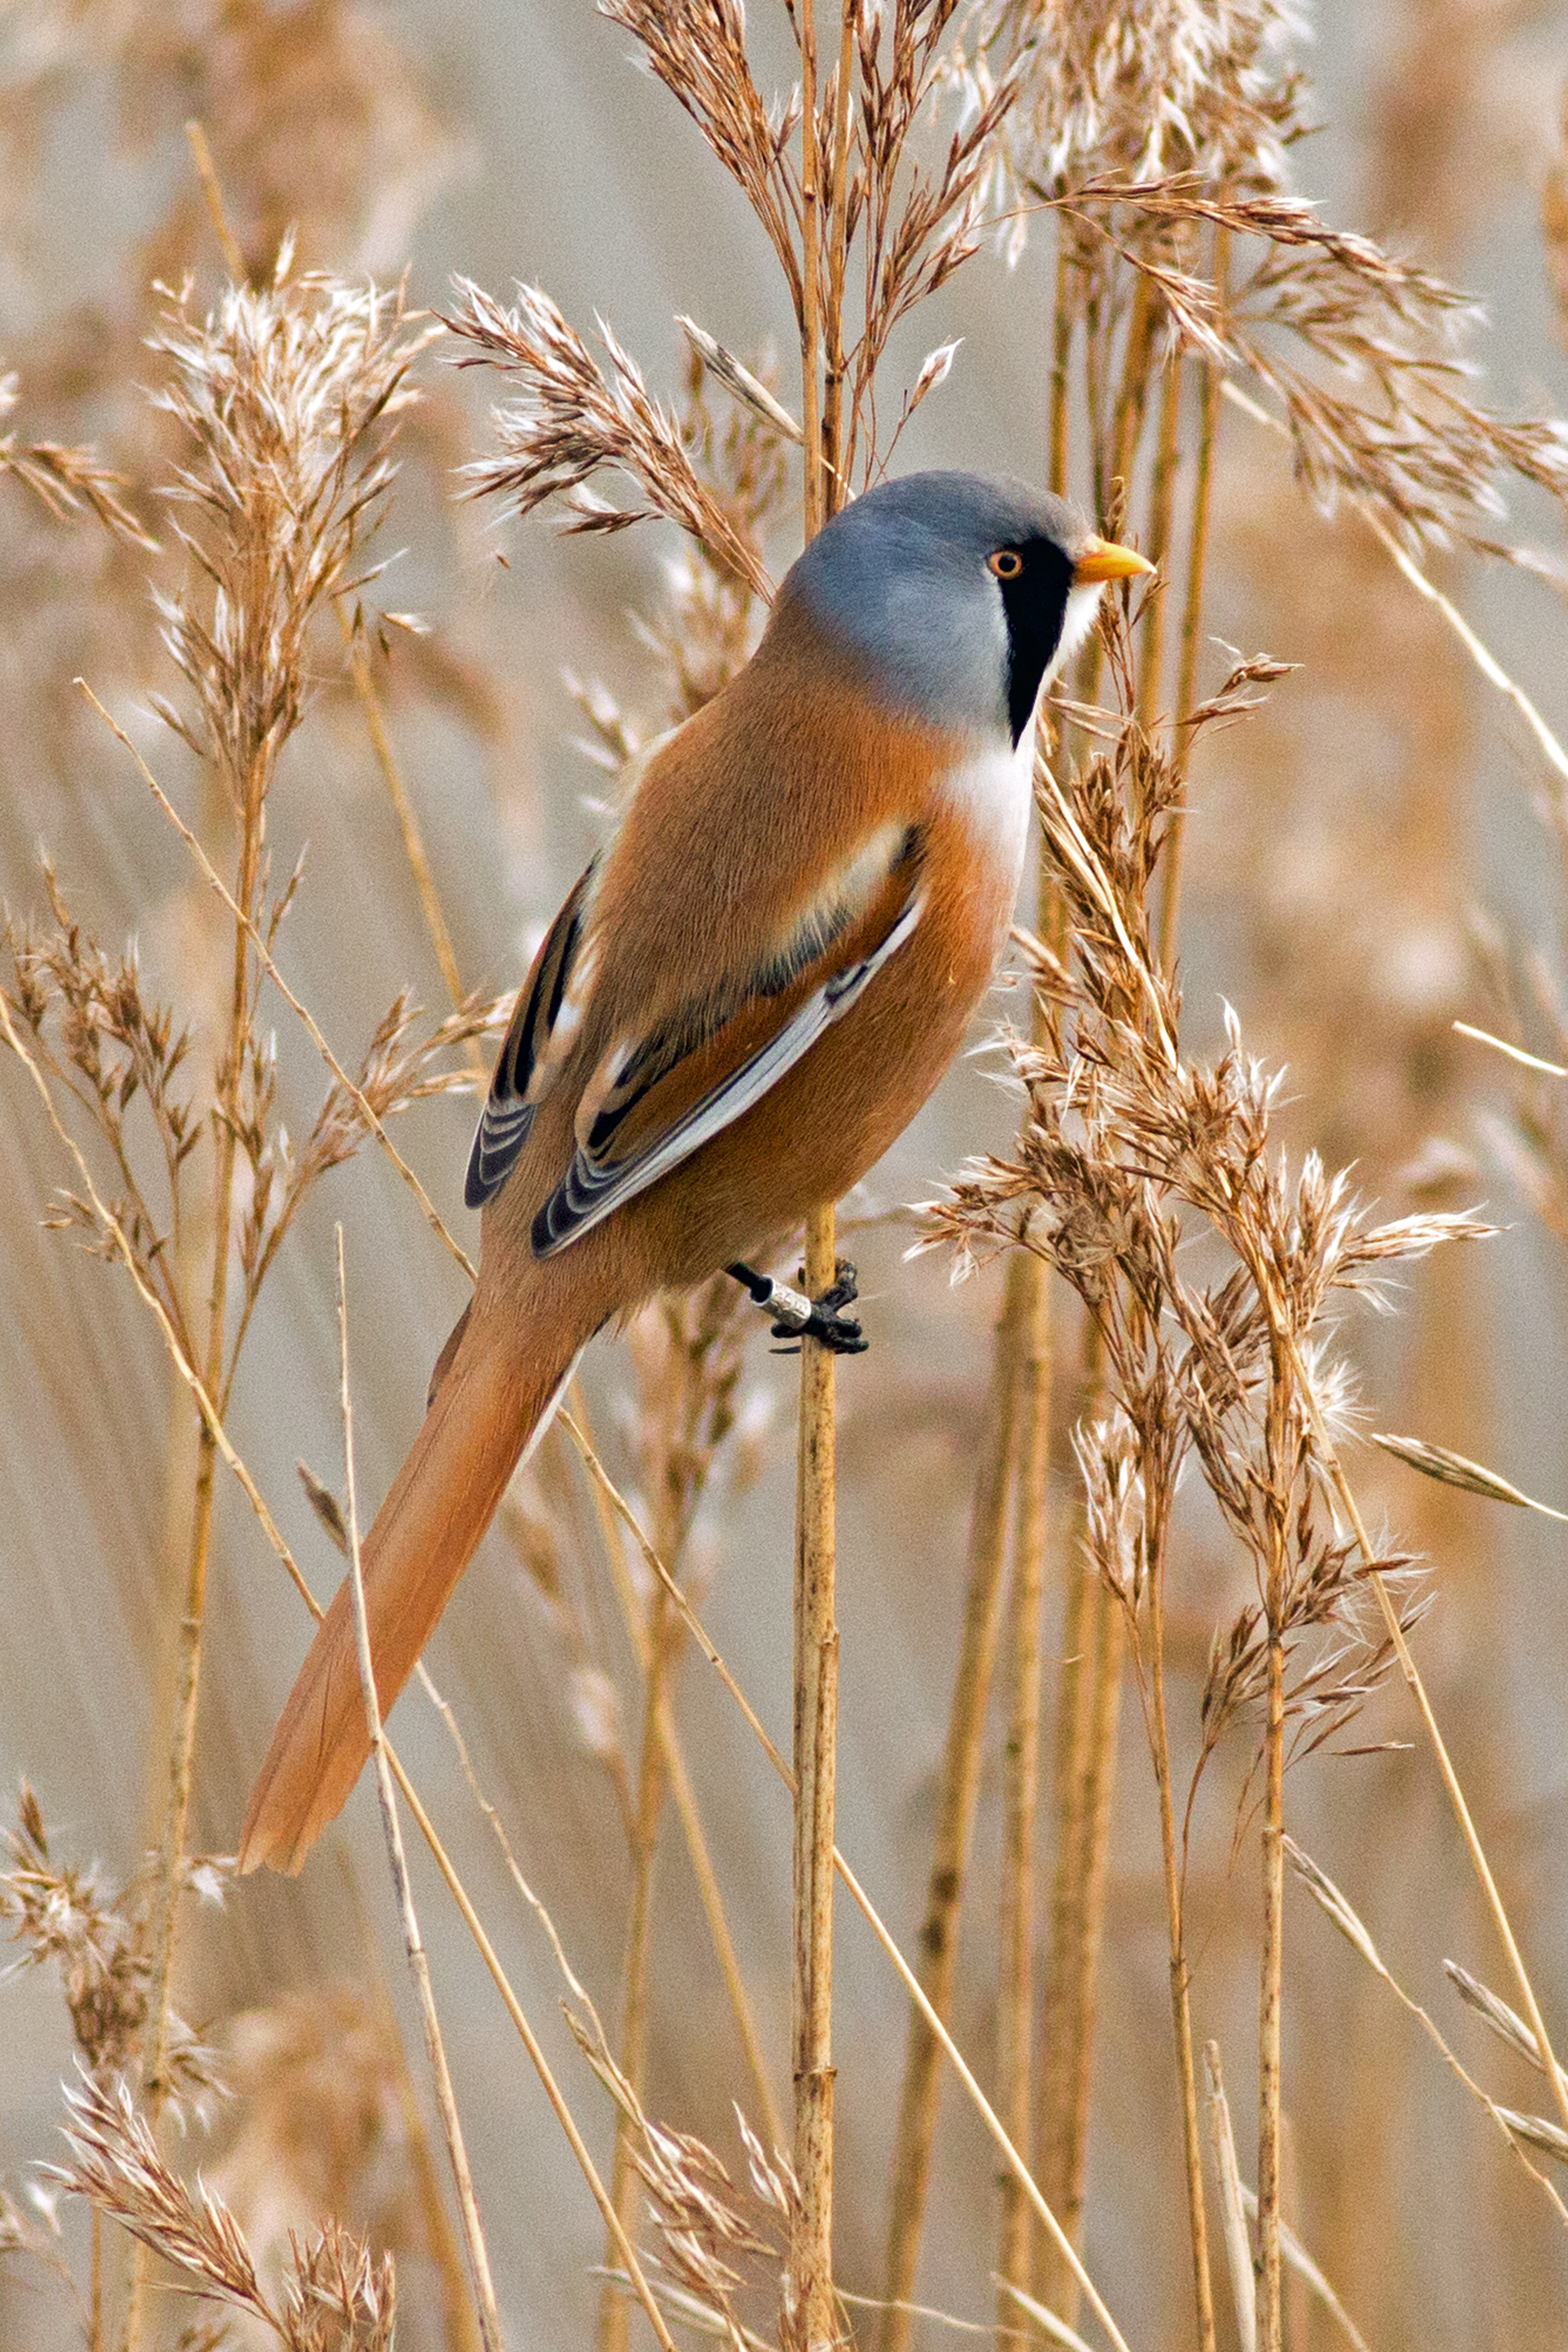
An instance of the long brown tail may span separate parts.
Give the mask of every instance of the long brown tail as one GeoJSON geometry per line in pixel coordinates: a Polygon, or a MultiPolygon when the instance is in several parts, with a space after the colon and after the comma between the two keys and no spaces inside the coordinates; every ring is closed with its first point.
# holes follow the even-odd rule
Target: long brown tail
{"type": "MultiPolygon", "coordinates": [[[[581,1340],[555,1346],[548,1361],[519,1362],[519,1334],[479,1327],[477,1317],[464,1333],[449,1370],[441,1378],[423,1427],[363,1546],[362,1562],[375,1684],[384,1717],[398,1696],[487,1528],[523,1451],[540,1432],[575,1361],[581,1340]]],[[[346,1579],[321,1625],[275,1730],[268,1754],[252,1792],[241,1840],[238,1866],[247,1872],[265,1864],[292,1875],[353,1788],[371,1748],[358,1668],[350,1586],[346,1579]]]]}

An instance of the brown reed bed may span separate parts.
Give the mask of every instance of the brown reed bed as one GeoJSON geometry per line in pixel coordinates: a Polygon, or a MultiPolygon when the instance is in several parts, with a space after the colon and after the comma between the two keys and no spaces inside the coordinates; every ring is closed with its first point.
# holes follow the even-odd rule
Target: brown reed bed
{"type": "MultiPolygon", "coordinates": [[[[134,603],[126,551],[155,561],[165,688],[142,688],[170,732],[153,739],[110,719],[158,835],[211,903],[206,978],[167,1002],[135,952],[110,950],[47,866],[42,905],[10,922],[0,1023],[56,1158],[48,1220],[128,1277],[171,1372],[156,1853],[116,1886],[61,1861],[25,1790],[3,1889],[23,1962],[58,1969],[80,2082],[68,2094],[68,2159],[36,2222],[15,2198],[0,2218],[6,2258],[47,2273],[89,2347],[217,2344],[231,2323],[298,2347],[390,2346],[394,2245],[432,2262],[442,2285],[433,2342],[496,2345],[526,2333],[496,2284],[532,2212],[474,2159],[448,1993],[436,1979],[400,1812],[411,1811],[566,2140],[604,2236],[597,2341],[826,2347],[872,2330],[891,2352],[935,2332],[947,2315],[921,2303],[928,2213],[963,2140],[942,2085],[978,2118],[1001,2185],[964,2255],[969,2326],[1009,2339],[1300,2350],[1357,2331],[1344,2244],[1320,2246],[1290,2182],[1294,1879],[1420,2029],[1506,2158],[1506,2194],[1568,2226],[1552,2169],[1568,2146],[1557,1988],[1418,1658],[1428,1575],[1360,1501],[1346,1448],[1358,1433],[1347,1297],[1384,1304],[1388,1273],[1492,1223],[1431,1202],[1385,1215],[1310,1151],[1286,1159],[1279,1080],[1233,1020],[1212,1055],[1186,1043],[1179,950],[1189,796],[1268,693],[1310,696],[1314,668],[1258,656],[1219,663],[1207,637],[1228,471],[1288,450],[1292,486],[1350,519],[1390,597],[1419,594],[1515,714],[1533,715],[1535,754],[1560,781],[1568,763],[1548,725],[1464,623],[1454,550],[1530,574],[1500,509],[1505,488],[1562,502],[1564,442],[1556,425],[1495,413],[1463,372],[1476,323],[1462,296],[1423,267],[1327,225],[1289,177],[1310,116],[1287,25],[1269,5],[816,11],[797,0],[773,29],[793,52],[794,89],[764,95],[755,35],[729,0],[606,10],[726,173],[758,229],[799,354],[789,371],[731,349],[722,315],[681,320],[688,354],[678,396],[603,326],[595,342],[542,287],[505,303],[467,280],[441,321],[404,293],[317,272],[347,262],[345,225],[387,184],[428,168],[440,144],[395,106],[393,51],[356,49],[358,18],[328,6],[292,47],[249,22],[195,44],[205,127],[156,244],[202,280],[163,299],[151,410],[97,450],[31,421],[32,353],[4,381],[5,492],[29,526],[100,548],[81,595],[134,603]],[[225,2063],[182,2019],[207,2014],[187,1923],[222,1868],[193,1855],[219,1492],[237,1482],[277,1559],[310,1597],[238,1429],[247,1376],[283,1268],[313,1262],[316,1185],[374,1142],[419,1202],[418,1241],[468,1265],[389,1128],[430,1097],[471,1086],[496,1006],[467,992],[423,793],[410,788],[403,646],[415,617],[387,608],[375,539],[398,494],[399,436],[424,461],[442,355],[507,379],[465,489],[501,511],[612,536],[656,518],[681,533],[679,559],[637,617],[644,691],[624,698],[595,679],[576,690],[592,750],[612,775],[742,663],[799,539],[892,462],[928,400],[959,397],[954,339],[910,358],[925,306],[1028,244],[1010,300],[1034,306],[1047,420],[1029,469],[1156,558],[1151,592],[1108,613],[1041,726],[1033,927],[1017,935],[1026,1013],[1010,1025],[1006,1066],[1018,1120],[923,1211],[923,1249],[1003,1259],[917,1966],[847,1863],[835,1831],[837,1406],[831,1358],[802,1365],[796,1498],[793,1770],[703,1627],[733,1572],[711,1578],[750,1475],[743,1307],[725,1286],[660,1305],[631,1334],[626,1429],[591,1428],[581,1396],[502,1523],[545,1615],[584,1775],[615,1818],[599,2005],[526,1874],[458,1716],[424,1676],[520,1906],[484,1916],[471,1873],[374,1724],[383,1819],[458,2226],[447,2221],[413,2076],[380,2010],[363,2127],[285,2250],[256,2190],[257,2158],[194,2187],[169,2126],[211,2097],[225,2063]],[[321,704],[364,734],[448,1017],[426,1024],[404,991],[354,1050],[291,974],[295,939],[322,919],[309,866],[272,868],[270,807],[321,704]],[[1294,1767],[1357,1747],[1415,1741],[1409,1771],[1451,1810],[1458,1834],[1439,1884],[1483,1970],[1447,1963],[1485,2038],[1468,2060],[1289,1829],[1294,1767]],[[776,1950],[792,1954],[789,2152],[762,1982],[733,1923],[755,1907],[687,1726],[683,1656],[704,1658],[794,1792],[793,1889],[767,1905],[776,1950]],[[1125,1958],[1117,1825],[1142,1812],[1169,2015],[1147,2174],[1094,2214],[1106,1982],[1125,1958]],[[859,2118],[858,2053],[832,2035],[836,1877],[871,1923],[909,2032],[900,2092],[878,2090],[882,2205],[858,2121],[847,2172],[835,2078],[859,2118]],[[697,2065],[707,2023],[680,2000],[667,1813],[676,1817],[736,2057],[721,2090],[741,2110],[730,2168],[707,2137],[661,2120],[673,2013],[697,2065]],[[1216,1882],[1250,1871],[1258,1905],[1238,1931],[1255,1982],[1255,2066],[1227,2006],[1222,2065],[1207,1956],[1216,1882]],[[508,1966],[524,1926],[563,1987],[584,2068],[553,2067],[508,1966]],[[1187,2284],[1181,2317],[1154,2320],[1124,2252],[1156,2208],[1179,2217],[1187,2284]],[[320,192],[294,261],[279,203],[294,174],[320,192]],[[47,2217],[57,2192],[90,2215],[84,2269],[47,2217]],[[371,2198],[372,2147],[390,2132],[403,2201],[371,2198]],[[998,1729],[998,1860],[976,1868],[998,1729]],[[274,1024],[316,1072],[304,1126],[274,1024]],[[963,2024],[964,1969],[986,1982],[994,2032],[963,2024]],[[841,2246],[875,2242],[880,2273],[847,2293],[841,2246]],[[1504,2063],[1539,2076],[1532,2105],[1500,2095],[1504,2063]],[[1123,1735],[1126,1694],[1148,1768],[1134,1773],[1123,1735]]],[[[1545,961],[1490,940],[1493,1028],[1521,1076],[1497,1134],[1550,1229],[1568,1232],[1561,1108],[1567,1024],[1545,961]]],[[[364,1369],[341,1308],[342,1503],[313,1472],[307,1493],[352,1562],[359,1519],[352,1423],[364,1369]]],[[[1531,1496],[1427,1436],[1384,1441],[1451,1489],[1528,1507],[1531,1496]]],[[[837,1259],[830,1215],[805,1235],[806,1282],[825,1288],[837,1259]]],[[[148,622],[121,617],[121,646],[151,678],[148,622]]],[[[173,71],[138,68],[172,133],[173,71]]],[[[102,382],[126,373],[133,327],[106,341],[102,382]]],[[[350,2011],[326,2005],[324,2040],[354,2045],[350,2011]]],[[[1560,191],[1550,184],[1548,252],[1560,264],[1560,191]]],[[[131,51],[104,32],[106,70],[131,74],[131,51]]]]}

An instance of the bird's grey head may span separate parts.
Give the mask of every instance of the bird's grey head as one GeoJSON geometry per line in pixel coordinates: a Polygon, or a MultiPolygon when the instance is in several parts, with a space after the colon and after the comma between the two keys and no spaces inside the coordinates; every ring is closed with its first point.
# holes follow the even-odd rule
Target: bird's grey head
{"type": "Polygon", "coordinates": [[[849,505],[817,535],[793,568],[781,593],[781,608],[795,604],[863,668],[867,685],[879,698],[921,722],[968,733],[1005,733],[1016,745],[1029,726],[1041,686],[1084,638],[1105,579],[1151,568],[1142,560],[1098,540],[1068,502],[1013,479],[935,470],[886,481],[849,505]]]}

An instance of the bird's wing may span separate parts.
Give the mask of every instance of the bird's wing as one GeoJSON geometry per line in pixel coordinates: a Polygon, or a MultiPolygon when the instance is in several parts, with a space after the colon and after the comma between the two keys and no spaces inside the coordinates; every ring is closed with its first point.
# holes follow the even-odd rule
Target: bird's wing
{"type": "Polygon", "coordinates": [[[584,952],[586,911],[595,868],[591,862],[566,899],[538,951],[510,1024],[473,1142],[465,1185],[465,1205],[479,1209],[500,1190],[526,1140],[537,1108],[577,1028],[592,976],[593,956],[584,952]]]}
{"type": "Polygon", "coordinates": [[[583,1093],[575,1120],[576,1148],[565,1174],[534,1220],[531,1241],[536,1256],[552,1255],[654,1184],[755,1105],[847,1011],[913,932],[924,908],[921,829],[891,822],[877,828],[843,861],[753,966],[700,1001],[678,1005],[638,1032],[619,1036],[601,1059],[583,1093]]]}

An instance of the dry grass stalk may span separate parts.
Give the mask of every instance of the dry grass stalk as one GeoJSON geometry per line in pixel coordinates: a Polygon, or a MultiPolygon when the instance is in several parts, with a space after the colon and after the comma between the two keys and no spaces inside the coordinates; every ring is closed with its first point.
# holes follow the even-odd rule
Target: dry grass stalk
{"type": "Polygon", "coordinates": [[[361,1563],[349,1359],[343,1237],[341,1224],[335,1229],[340,1345],[340,1398],[343,1429],[348,1554],[358,1664],[384,1829],[408,1963],[420,2012],[437,2106],[453,2175],[481,2336],[488,2352],[500,2352],[502,2335],[486,2246],[426,1955],[413,1899],[373,1665],[361,1563]]]}
{"type": "MultiPolygon", "coordinates": [[[[1509,674],[1448,596],[1445,595],[1372,506],[1363,502],[1359,509],[1364,522],[1409,584],[1437,612],[1478,670],[1517,712],[1554,775],[1553,792],[1559,807],[1563,803],[1563,786],[1568,783],[1568,753],[1533,701],[1509,674]]],[[[1234,407],[1280,436],[1286,433],[1281,422],[1232,381],[1220,382],[1220,394],[1234,407]]],[[[1524,562],[1522,551],[1513,551],[1516,562],[1524,562]]]]}
{"type": "MultiPolygon", "coordinates": [[[[801,1347],[794,1590],[794,1801],[791,2031],[796,2202],[793,2210],[780,2336],[792,2352],[824,2352],[839,2339],[841,2323],[833,2291],[834,2085],[831,2035],[839,1643],[836,1612],[837,1365],[832,1350],[806,1338],[801,1347]]],[[[801,299],[799,316],[803,395],[804,534],[807,542],[840,506],[843,268],[849,228],[846,199],[852,49],[859,10],[856,0],[845,0],[831,149],[826,149],[818,106],[815,0],[799,0],[798,33],[801,62],[801,299]],[[828,284],[822,284],[823,245],[828,257],[828,284]],[[826,403],[819,375],[826,346],[826,403]]],[[[824,1295],[837,1279],[835,1211],[830,1203],[806,1218],[802,1280],[808,1297],[824,1295]]]]}
{"type": "Polygon", "coordinates": [[[1368,1930],[1341,1890],[1288,1834],[1282,1843],[1292,1870],[1325,1916],[1423,2028],[1450,2072],[1489,2114],[1520,2164],[1543,2191],[1564,2226],[1568,2226],[1568,2208],[1552,2182],[1524,2155],[1521,2139],[1556,2156],[1568,2143],[1568,2137],[1542,2119],[1522,2118],[1497,2105],[1459,2063],[1430,2014],[1407,1992],[1387,1967],[1368,1930]],[[1542,2126],[1539,2133],[1520,2130],[1521,2124],[1542,2126]]]}
{"type": "MultiPolygon", "coordinates": [[[[417,1823],[523,2045],[616,2247],[616,2254],[663,2352],[675,2352],[675,2346],[630,2241],[622,2228],[616,2210],[545,2055],[458,1874],[395,1751],[388,1745],[387,1753],[399,1789],[417,1823]]],[[[513,1864],[513,1874],[545,1923],[563,1968],[564,1958],[552,1924],[513,1864]]],[[[567,1970],[569,1980],[576,1990],[577,1979],[567,1970]]]]}
{"type": "Polygon", "coordinates": [[[1205,2094],[1204,2105],[1219,2190],[1222,2229],[1241,2352],[1256,2352],[1258,2338],[1257,2314],[1257,2284],[1230,2113],[1226,2094],[1218,2043],[1209,2041],[1204,2047],[1205,2094]]]}
{"type": "Polygon", "coordinates": [[[1317,1403],[1313,1398],[1314,1435],[1334,1492],[1351,1525],[1386,1627],[1388,1642],[1414,1699],[1490,1916],[1512,1971],[1533,2034],[1546,2062],[1546,2071],[1564,2127],[1568,2129],[1568,2077],[1556,2062],[1538,1998],[1466,1797],[1406,1637],[1406,1628],[1392,1597],[1382,1562],[1378,1564],[1352,1492],[1340,1465],[1317,1403]]]}
{"type": "MultiPolygon", "coordinates": [[[[794,1703],[795,1777],[792,2053],[795,2093],[795,2167],[799,2200],[791,2236],[788,2290],[793,2341],[806,2352],[837,2343],[840,2326],[832,2291],[833,2130],[834,2071],[831,2052],[831,1997],[837,1706],[837,1634],[835,1608],[835,1361],[830,1350],[808,1339],[803,1343],[796,1515],[794,1703]]],[[[804,1284],[809,1296],[819,1296],[832,1286],[837,1261],[832,1209],[816,1213],[807,1223],[804,1284]]]]}
{"type": "MultiPolygon", "coordinates": [[[[372,673],[362,610],[357,606],[351,616],[343,598],[337,601],[338,614],[348,649],[353,688],[361,706],[373,751],[388,792],[437,965],[455,1011],[467,1002],[451,939],[413,805],[392,744],[372,673]]],[[[469,1054],[477,1073],[479,1066],[476,1046],[469,1054]]]]}
{"type": "MultiPolygon", "coordinates": [[[[771,2077],[739,1961],[673,1713],[667,1695],[661,1702],[658,1736],[691,1864],[770,2144],[782,2145],[784,2131],[777,2111],[771,2077]]],[[[591,1481],[605,1547],[629,1635],[644,1675],[648,1669],[647,1619],[644,1598],[634,1585],[626,1561],[623,1528],[596,1481],[591,1481]]],[[[574,1412],[585,1438],[592,1439],[581,1412],[581,1400],[574,1398],[574,1412]]]]}
{"type": "MultiPolygon", "coordinates": [[[[421,1679],[446,1723],[475,1799],[495,1832],[513,1884],[539,1921],[577,2009],[564,2003],[568,2026],[630,2131],[635,2174],[648,2189],[666,2252],[650,2284],[626,2235],[611,2229],[611,2253],[626,2267],[605,2273],[612,2289],[637,2294],[666,2352],[672,2352],[662,2307],[709,2334],[739,2331],[735,2340],[760,2343],[726,2308],[716,2313],[710,2297],[716,2287],[721,2305],[741,2281],[725,2278],[717,2245],[775,2258],[767,2242],[756,2242],[732,2208],[730,2178],[704,2143],[647,2121],[635,2087],[614,2058],[600,2016],[569,1960],[551,1914],[524,1877],[497,1813],[483,1792],[455,1716],[421,1665],[421,1679]],[[660,2272],[670,2272],[685,2284],[673,2288],[660,2272]]],[[[736,2115],[759,2198],[786,2217],[794,2183],[782,2158],[770,2162],[738,2109],[736,2115]]],[[[608,2219],[616,2208],[595,2179],[595,2191],[608,2219]]]]}
{"type": "MultiPolygon", "coordinates": [[[[1354,2352],[1371,2352],[1365,2338],[1355,2325],[1329,2280],[1293,2231],[1282,2222],[1280,2233],[1283,2259],[1295,2277],[1324,2307],[1354,2352]]],[[[1258,2202],[1255,2192],[1241,2182],[1240,2192],[1244,2212],[1250,2219],[1256,2220],[1258,2202]]]]}
{"type": "Polygon", "coordinates": [[[1528,1509],[1559,1521],[1568,1520],[1568,1515],[1533,1499],[1488,1468],[1451,1451],[1422,1441],[1384,1433],[1373,1433],[1373,1442],[1411,1467],[1442,1484],[1493,1500],[1528,1509]]]}
{"type": "MultiPolygon", "coordinates": [[[[1151,1594],[1146,1668],[1142,1645],[1135,1649],[1159,1810],[1162,1860],[1168,1932],[1168,1960],[1177,2071],[1181,2101],[1188,2230],[1193,2256],[1194,2303],[1200,2347],[1209,2352],[1216,2337],[1201,2153],[1197,2144],[1198,2094],[1194,2070],[1194,2036],[1191,2008],[1192,1964],[1187,1944],[1184,1847],[1178,1849],[1165,1666],[1165,1596],[1158,1588],[1151,1594]]],[[[1168,1547],[1162,1538],[1152,1546],[1159,1582],[1164,1582],[1168,1547]]]]}
{"type": "MultiPolygon", "coordinates": [[[[119,541],[149,551],[156,551],[158,543],[116,494],[132,487],[127,474],[101,465],[91,447],[74,447],[48,442],[24,442],[15,430],[0,434],[0,474],[8,474],[30,492],[58,519],[89,512],[119,541]]],[[[11,415],[20,403],[19,377],[15,370],[0,373],[0,422],[11,415]]]]}
{"type": "Polygon", "coordinates": [[[222,2152],[204,2178],[239,2221],[264,2284],[281,2273],[290,2239],[335,2219],[379,2251],[426,2254],[438,2272],[445,2352],[477,2352],[481,2343],[460,2247],[447,2211],[439,2173],[400,2037],[384,1970],[353,1881],[344,1873],[369,1981],[365,1991],[342,1979],[291,1992],[229,2020],[223,2035],[223,2063],[230,2101],[222,2152]]]}
{"type": "Polygon", "coordinates": [[[1504,2041],[1539,2072],[1545,2073],[1545,2064],[1532,2032],[1508,2004],[1458,1963],[1445,1959],[1444,1969],[1463,2000],[1504,2041]]]}
{"type": "Polygon", "coordinates": [[[1066,2352],[1089,2352],[1084,2338],[1055,2312],[1031,2295],[1008,2282],[998,2282],[998,2288],[1006,2305],[1016,2308],[1034,2322],[1047,2341],[1066,2347],[1066,2352]]]}
{"type": "MultiPolygon", "coordinates": [[[[1125,1644],[1120,1608],[1102,1587],[1082,1540],[1082,1514],[1068,1514],[1068,1603],[1056,1742],[1056,1855],[1051,1895],[1049,1958],[1043,2003],[1045,2053],[1039,2085],[1037,2149],[1043,2185],[1075,2243],[1080,2242],[1087,2177],[1089,2113],[1110,1815],[1125,1644]]],[[[1039,2295],[1075,2312],[1077,2290],[1058,2252],[1044,2245],[1036,2274],[1039,2295]]],[[[1086,1336],[1082,1397],[1090,1411],[1099,1397],[1099,1350],[1091,1329],[1086,1336]]]]}
{"type": "MultiPolygon", "coordinates": [[[[666,1693],[671,1643],[666,1596],[660,1587],[649,1610],[640,1759],[630,1832],[633,1881],[622,1969],[623,1999],[619,2040],[620,2062],[630,2082],[639,2088],[646,2083],[655,1862],[668,1767],[661,1727],[668,1712],[666,1693]]],[[[624,2113],[617,2132],[612,2193],[624,2223],[631,2227],[636,2189],[630,2130],[624,2113]]],[[[600,2352],[617,2352],[626,2338],[626,2310],[620,2295],[608,2292],[601,2301],[599,2336],[600,2352]]]]}
{"type": "MultiPolygon", "coordinates": [[[[466,1074],[430,1075],[426,1065],[438,1051],[495,1027],[510,1008],[510,997],[496,1003],[468,1000],[460,1013],[440,1025],[413,1055],[387,1055],[387,1045],[401,1045],[409,1016],[408,998],[401,994],[378,1028],[377,1041],[356,1079],[342,1065],[310,1010],[285,980],[272,954],[276,925],[268,938],[254,917],[246,914],[191,827],[186,824],[124,733],[85,684],[83,694],[131,756],[165,817],[184,843],[206,882],[244,929],[259,967],[297,1015],[332,1076],[335,1089],[318,1118],[315,1138],[330,1166],[349,1154],[367,1134],[373,1135],[416,1201],[428,1226],[471,1282],[477,1269],[449,1232],[416,1172],[398,1153],[386,1131],[385,1118],[425,1094],[464,1089],[469,1082],[466,1074]],[[356,1117],[364,1132],[354,1134],[356,1117]]],[[[283,1197],[297,1207],[297,1187],[283,1197]]]]}

